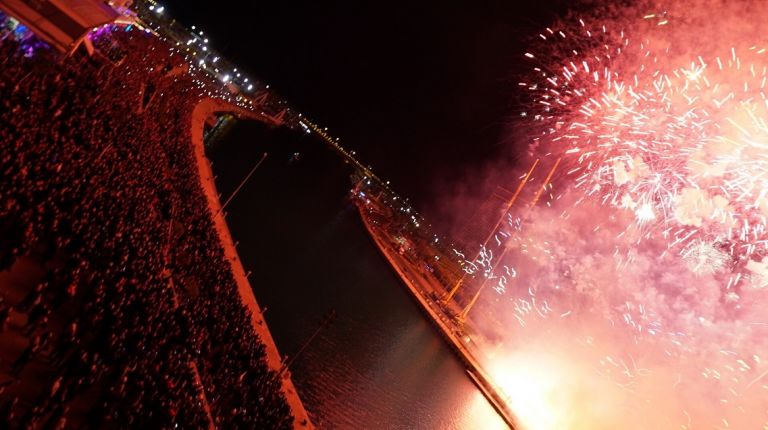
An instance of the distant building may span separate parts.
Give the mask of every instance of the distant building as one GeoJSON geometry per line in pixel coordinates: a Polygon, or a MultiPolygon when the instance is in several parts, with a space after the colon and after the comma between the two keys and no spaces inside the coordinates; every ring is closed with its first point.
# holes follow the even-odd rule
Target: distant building
{"type": "Polygon", "coordinates": [[[85,43],[90,53],[92,48],[87,37],[88,32],[93,28],[115,21],[119,15],[114,9],[101,0],[0,0],[0,9],[26,26],[38,37],[58,50],[67,53],[74,51],[81,43],[85,43]]]}

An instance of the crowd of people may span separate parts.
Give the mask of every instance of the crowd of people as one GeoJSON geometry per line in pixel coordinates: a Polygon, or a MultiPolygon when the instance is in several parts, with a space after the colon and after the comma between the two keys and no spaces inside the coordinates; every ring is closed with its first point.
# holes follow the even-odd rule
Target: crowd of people
{"type": "Polygon", "coordinates": [[[206,93],[195,76],[185,72],[183,56],[157,37],[135,28],[114,25],[93,33],[96,54],[78,51],[66,57],[41,47],[30,51],[9,28],[0,30],[0,247],[0,428],[212,428],[292,429],[293,417],[281,390],[280,375],[268,368],[264,345],[252,329],[250,314],[240,299],[233,275],[217,236],[199,178],[190,137],[191,110],[206,93]]]}

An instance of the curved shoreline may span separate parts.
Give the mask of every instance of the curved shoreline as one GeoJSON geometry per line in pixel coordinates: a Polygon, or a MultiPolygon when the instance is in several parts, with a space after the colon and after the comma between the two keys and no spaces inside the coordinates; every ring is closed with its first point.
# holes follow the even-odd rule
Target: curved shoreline
{"type": "MultiPolygon", "coordinates": [[[[264,319],[235,247],[224,216],[218,216],[221,210],[221,206],[210,162],[205,155],[203,136],[205,120],[212,114],[219,111],[231,112],[263,121],[269,122],[268,118],[262,118],[258,114],[250,112],[216,99],[206,98],[198,103],[194,108],[191,117],[191,141],[198,169],[198,174],[220,242],[233,273],[242,302],[247,308],[251,316],[252,328],[265,345],[267,363],[270,369],[278,373],[282,370],[283,364],[280,354],[264,319]]],[[[294,429],[315,429],[309,417],[291,379],[287,370],[281,378],[283,393],[294,417],[294,429]]]]}

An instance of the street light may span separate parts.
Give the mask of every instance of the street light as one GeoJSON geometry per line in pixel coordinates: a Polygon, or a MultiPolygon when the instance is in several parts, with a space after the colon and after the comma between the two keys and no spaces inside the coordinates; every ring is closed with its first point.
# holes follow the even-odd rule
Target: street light
{"type": "Polygon", "coordinates": [[[315,331],[304,343],[300,348],[295,355],[285,362],[282,367],[278,374],[278,377],[281,377],[285,371],[289,369],[290,366],[301,354],[309,345],[312,341],[322,330],[324,328],[334,321],[337,315],[335,309],[332,309],[323,319],[318,327],[315,331]]]}
{"type": "Polygon", "coordinates": [[[241,189],[256,170],[267,157],[268,153],[265,152],[261,158],[256,164],[250,171],[243,180],[233,192],[214,216],[214,218],[223,212],[227,206],[241,189]]]}

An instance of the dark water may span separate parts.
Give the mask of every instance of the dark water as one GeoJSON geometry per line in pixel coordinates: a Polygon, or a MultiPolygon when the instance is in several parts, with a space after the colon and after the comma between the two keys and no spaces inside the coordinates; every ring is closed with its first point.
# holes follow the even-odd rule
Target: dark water
{"type": "Polygon", "coordinates": [[[388,264],[378,253],[347,197],[350,187],[348,167],[320,141],[300,132],[269,129],[259,124],[244,122],[238,124],[214,152],[213,157],[219,190],[224,200],[266,150],[270,155],[227,209],[227,219],[245,268],[254,272],[250,277],[259,305],[267,308],[266,319],[280,351],[292,356],[312,334],[329,311],[336,310],[337,317],[291,365],[294,383],[319,428],[340,429],[482,429],[505,428],[502,421],[465,374],[462,367],[425,319],[388,264]]]}

